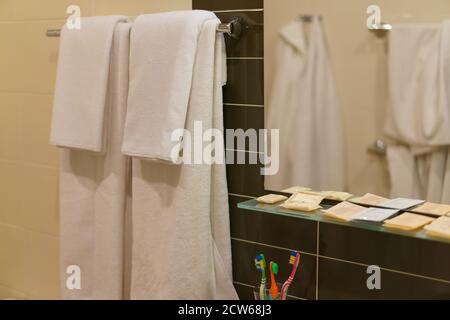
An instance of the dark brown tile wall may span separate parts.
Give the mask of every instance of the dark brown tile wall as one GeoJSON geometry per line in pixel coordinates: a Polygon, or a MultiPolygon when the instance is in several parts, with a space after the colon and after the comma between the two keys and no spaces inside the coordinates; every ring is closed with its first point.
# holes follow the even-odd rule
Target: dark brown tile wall
{"type": "MultiPolygon", "coordinates": [[[[267,260],[277,261],[280,266],[280,283],[288,276],[290,250],[295,249],[303,252],[299,272],[289,293],[289,299],[450,299],[450,246],[443,244],[322,223],[281,216],[277,216],[237,209],[238,203],[264,194],[264,177],[260,175],[261,164],[228,164],[227,168],[233,255],[233,263],[235,287],[241,299],[252,300],[254,287],[260,278],[254,266],[255,254],[264,253],[267,260]],[[381,280],[382,290],[369,291],[366,285],[368,264],[382,267],[381,280]]],[[[224,117],[225,129],[264,129],[264,59],[263,0],[193,0],[193,9],[213,10],[224,23],[236,17],[242,17],[244,25],[243,33],[239,40],[226,37],[228,61],[228,82],[224,90],[224,117]]],[[[244,150],[238,150],[232,145],[227,145],[227,158],[240,154],[249,159],[249,146],[245,146],[244,150]]]]}

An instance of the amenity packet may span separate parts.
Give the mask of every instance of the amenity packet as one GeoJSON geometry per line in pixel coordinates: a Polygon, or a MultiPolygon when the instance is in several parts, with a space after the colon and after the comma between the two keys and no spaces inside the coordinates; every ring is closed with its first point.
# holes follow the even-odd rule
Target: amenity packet
{"type": "Polygon", "coordinates": [[[285,200],[288,199],[286,196],[273,194],[269,194],[258,198],[256,199],[258,203],[270,204],[274,204],[285,200]]]}
{"type": "Polygon", "coordinates": [[[354,216],[352,220],[366,221],[369,222],[382,222],[387,219],[391,217],[399,212],[399,210],[392,209],[370,208],[366,208],[365,210],[354,216]]]}
{"type": "Polygon", "coordinates": [[[417,230],[430,223],[435,219],[430,217],[411,213],[405,213],[386,221],[383,225],[384,227],[396,229],[408,231],[417,230]]]}
{"type": "Polygon", "coordinates": [[[426,201],[422,200],[404,198],[398,198],[390,200],[389,200],[378,205],[385,208],[401,210],[405,210],[416,206],[424,203],[426,201]]]}
{"type": "Polygon", "coordinates": [[[325,216],[329,217],[330,218],[336,219],[344,221],[351,221],[355,215],[357,215],[363,211],[367,209],[366,208],[349,202],[344,201],[335,206],[323,211],[325,216]]]}
{"type": "Polygon", "coordinates": [[[444,204],[440,204],[427,202],[411,210],[413,212],[427,214],[438,216],[442,216],[449,215],[450,213],[450,205],[444,204]]]}
{"type": "Polygon", "coordinates": [[[280,206],[284,208],[293,210],[309,212],[314,211],[321,208],[320,203],[323,201],[324,197],[320,196],[307,194],[303,193],[296,193],[291,196],[288,200],[280,206]]]}
{"type": "Polygon", "coordinates": [[[450,239],[450,217],[440,217],[424,228],[427,232],[428,235],[450,239]]]}
{"type": "Polygon", "coordinates": [[[349,200],[350,202],[359,204],[368,205],[378,206],[383,203],[388,201],[391,200],[380,196],[369,193],[368,193],[361,197],[356,197],[349,200]]]}
{"type": "Polygon", "coordinates": [[[312,190],[311,189],[311,188],[304,187],[298,186],[295,186],[282,190],[282,192],[287,193],[294,194],[303,192],[312,190]]]}

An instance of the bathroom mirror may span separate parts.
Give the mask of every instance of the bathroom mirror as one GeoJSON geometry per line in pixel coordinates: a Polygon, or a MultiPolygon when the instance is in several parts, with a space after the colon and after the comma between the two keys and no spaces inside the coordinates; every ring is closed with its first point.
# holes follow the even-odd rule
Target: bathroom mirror
{"type": "Polygon", "coordinates": [[[400,0],[380,1],[374,6],[373,1],[359,0],[334,1],[324,0],[264,0],[264,20],[265,124],[267,129],[280,129],[279,174],[265,177],[265,189],[280,191],[293,186],[308,187],[317,190],[347,191],[356,195],[372,193],[388,197],[411,197],[450,203],[450,161],[447,137],[450,133],[444,127],[450,115],[450,103],[439,98],[444,94],[439,88],[450,82],[450,72],[440,72],[448,66],[440,57],[450,54],[450,49],[442,45],[448,26],[445,21],[450,18],[450,2],[442,0],[424,1],[404,1],[400,0]]]}

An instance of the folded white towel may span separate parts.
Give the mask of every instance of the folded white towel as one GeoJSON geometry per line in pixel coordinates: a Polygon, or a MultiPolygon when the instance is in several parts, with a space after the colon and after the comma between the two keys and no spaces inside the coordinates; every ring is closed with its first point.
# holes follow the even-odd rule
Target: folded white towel
{"type": "Polygon", "coordinates": [[[98,152],[105,152],[105,147],[106,128],[105,124],[106,100],[110,67],[110,57],[114,30],[117,23],[127,21],[126,17],[122,16],[82,17],[81,29],[69,30],[66,25],[62,28],[54,103],[51,136],[51,143],[56,146],[74,148],[98,152]]]}
{"type": "Polygon", "coordinates": [[[216,18],[212,12],[193,10],[139,16],[134,23],[131,35],[130,54],[130,82],[127,117],[125,131],[124,142],[122,148],[123,153],[132,156],[173,162],[178,160],[171,157],[174,147],[179,146],[179,141],[171,141],[171,136],[174,130],[185,128],[187,111],[192,83],[192,76],[200,31],[206,20],[216,18]]]}
{"type": "MultiPolygon", "coordinates": [[[[132,209],[133,239],[131,299],[237,299],[232,281],[231,258],[231,246],[225,165],[216,164],[186,165],[175,166],[167,163],[150,161],[133,158],[133,192],[132,209]]],[[[215,17],[205,22],[198,39],[198,48],[190,48],[197,52],[193,73],[189,75],[192,79],[190,91],[189,105],[185,122],[186,129],[193,131],[195,121],[202,121],[204,131],[212,128],[223,129],[222,102],[222,86],[226,72],[224,63],[225,55],[222,35],[216,35],[216,28],[220,21],[215,17]]],[[[140,139],[147,138],[146,131],[141,131],[140,139]]],[[[145,125],[151,118],[142,118],[145,125]]],[[[186,55],[185,51],[178,54],[186,55]]],[[[174,59],[170,56],[164,59],[174,59]]]]}
{"type": "Polygon", "coordinates": [[[100,156],[85,150],[63,148],[59,151],[61,155],[60,178],[60,225],[61,293],[63,299],[124,299],[124,236],[125,224],[129,159],[121,153],[121,147],[126,110],[128,83],[129,38],[131,23],[118,23],[115,29],[111,59],[111,66],[106,103],[110,111],[105,119],[110,129],[106,154],[100,156]],[[66,271],[71,264],[81,267],[81,290],[69,290],[65,284],[69,276],[66,271]]]}

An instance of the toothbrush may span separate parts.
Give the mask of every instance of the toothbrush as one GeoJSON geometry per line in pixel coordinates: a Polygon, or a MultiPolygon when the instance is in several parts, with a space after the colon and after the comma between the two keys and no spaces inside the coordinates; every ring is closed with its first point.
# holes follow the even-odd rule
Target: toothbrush
{"type": "Polygon", "coordinates": [[[263,254],[260,254],[256,256],[255,261],[255,265],[258,271],[261,272],[261,282],[259,290],[259,294],[260,300],[265,300],[267,299],[266,294],[266,263],[265,258],[263,254]]]}
{"type": "Polygon", "coordinates": [[[275,262],[270,262],[270,269],[271,279],[270,296],[271,300],[277,300],[279,297],[279,292],[276,281],[275,276],[276,275],[278,274],[278,270],[279,268],[277,263],[275,262]]]}
{"type": "Polygon", "coordinates": [[[287,280],[283,285],[281,291],[281,300],[286,300],[286,298],[289,286],[291,285],[296,274],[300,259],[300,255],[301,254],[296,251],[292,251],[290,257],[289,264],[293,265],[291,274],[287,280]]]}

